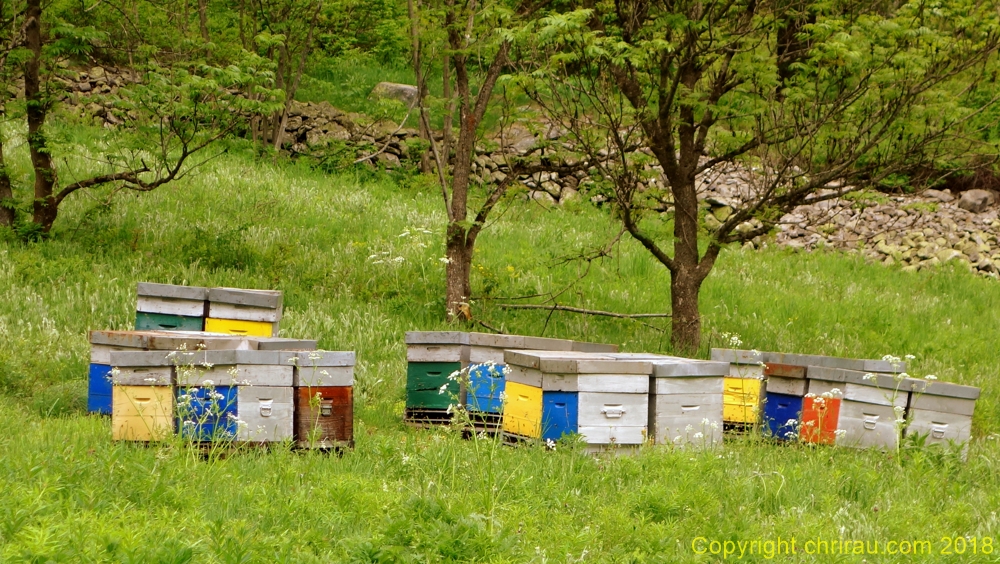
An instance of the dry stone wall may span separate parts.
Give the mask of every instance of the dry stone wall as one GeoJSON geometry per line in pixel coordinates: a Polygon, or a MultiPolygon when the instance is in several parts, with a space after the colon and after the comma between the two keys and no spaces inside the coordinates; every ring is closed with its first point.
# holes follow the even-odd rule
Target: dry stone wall
{"type": "MultiPolygon", "coordinates": [[[[876,196],[872,199],[840,198],[801,207],[783,217],[772,237],[759,237],[747,245],[758,247],[773,244],[802,250],[833,249],[862,254],[869,259],[914,272],[947,263],[961,264],[981,275],[1000,278],[1000,222],[996,208],[997,194],[984,190],[970,190],[957,195],[946,191],[928,190],[918,195],[876,196]]],[[[415,162],[420,156],[410,149],[419,132],[390,122],[376,122],[363,115],[344,112],[327,103],[293,102],[287,123],[285,148],[293,154],[315,154],[335,143],[343,144],[359,158],[374,155],[364,163],[390,169],[415,162]]],[[[477,150],[473,165],[473,182],[498,183],[510,174],[509,157],[545,154],[544,146],[572,150],[558,127],[519,122],[505,131],[503,137],[488,139],[477,150]]],[[[60,79],[67,89],[63,100],[112,128],[121,121],[111,110],[111,100],[119,88],[135,79],[128,70],[96,68],[79,71],[66,70],[60,79]]],[[[709,230],[720,225],[752,190],[752,180],[745,169],[717,167],[703,175],[699,189],[709,230]]],[[[591,180],[585,170],[571,174],[543,173],[519,177],[530,199],[549,206],[575,200],[591,180]]],[[[646,165],[646,187],[662,190],[661,211],[668,210],[671,204],[659,166],[646,165]]],[[[761,224],[755,219],[736,228],[749,230],[761,224]]],[[[605,200],[601,195],[591,195],[591,201],[600,204],[605,200]]],[[[412,92],[403,91],[398,95],[407,102],[412,92]]]]}

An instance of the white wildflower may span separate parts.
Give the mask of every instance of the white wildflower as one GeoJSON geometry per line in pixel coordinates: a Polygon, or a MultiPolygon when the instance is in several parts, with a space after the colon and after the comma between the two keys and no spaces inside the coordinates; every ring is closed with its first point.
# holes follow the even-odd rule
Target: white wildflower
{"type": "Polygon", "coordinates": [[[445,264],[449,264],[452,262],[450,258],[446,257],[442,257],[438,259],[441,262],[445,264]]]}
{"type": "Polygon", "coordinates": [[[556,449],[556,445],[555,441],[550,438],[546,440],[546,447],[550,450],[554,450],[556,449]]]}
{"type": "Polygon", "coordinates": [[[213,380],[209,379],[207,379],[202,382],[202,385],[206,387],[210,387],[215,385],[213,380]]]}
{"type": "Polygon", "coordinates": [[[704,437],[703,433],[699,432],[698,432],[694,434],[693,437],[696,440],[700,440],[704,437]]]}
{"type": "Polygon", "coordinates": [[[311,361],[319,360],[323,358],[323,357],[322,353],[314,351],[308,354],[308,359],[311,361]]]}
{"type": "Polygon", "coordinates": [[[840,438],[844,437],[847,433],[847,431],[843,429],[838,429],[834,431],[834,434],[836,438],[840,438]]]}
{"type": "Polygon", "coordinates": [[[937,379],[936,375],[926,375],[924,378],[924,379],[929,381],[933,381],[937,380],[937,379]]]}
{"type": "Polygon", "coordinates": [[[439,395],[442,395],[446,393],[448,388],[448,384],[446,383],[439,388],[439,395]]]}

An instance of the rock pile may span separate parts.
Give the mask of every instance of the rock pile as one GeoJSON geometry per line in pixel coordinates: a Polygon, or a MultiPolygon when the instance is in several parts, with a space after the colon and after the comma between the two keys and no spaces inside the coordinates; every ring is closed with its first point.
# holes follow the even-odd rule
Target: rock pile
{"type": "Polygon", "coordinates": [[[957,261],[979,274],[995,278],[1000,277],[1000,222],[996,209],[988,209],[996,197],[990,192],[976,189],[966,192],[958,199],[948,191],[928,190],[919,195],[880,197],[870,200],[844,198],[801,207],[783,218],[775,240],[779,245],[802,249],[831,248],[856,252],[887,265],[900,265],[903,271],[915,271],[957,261]]]}

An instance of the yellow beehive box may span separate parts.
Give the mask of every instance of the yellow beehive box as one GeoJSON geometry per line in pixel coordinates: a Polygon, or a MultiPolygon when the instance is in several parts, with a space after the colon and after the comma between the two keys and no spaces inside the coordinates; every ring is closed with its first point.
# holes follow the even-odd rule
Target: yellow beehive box
{"type": "Polygon", "coordinates": [[[269,337],[274,336],[275,328],[275,323],[259,321],[254,321],[212,318],[207,318],[205,322],[205,330],[209,332],[262,337],[269,337]]]}
{"type": "Polygon", "coordinates": [[[756,423],[759,419],[761,401],[762,381],[755,378],[743,378],[725,377],[724,382],[723,405],[723,421],[734,423],[756,423]]]}
{"type": "Polygon", "coordinates": [[[503,431],[509,433],[528,438],[540,438],[541,434],[542,410],[542,389],[515,382],[508,381],[505,386],[502,425],[503,431]]]}
{"type": "Polygon", "coordinates": [[[114,440],[147,441],[161,440],[170,435],[173,429],[174,409],[173,387],[169,386],[114,386],[112,394],[112,432],[114,440]]]}

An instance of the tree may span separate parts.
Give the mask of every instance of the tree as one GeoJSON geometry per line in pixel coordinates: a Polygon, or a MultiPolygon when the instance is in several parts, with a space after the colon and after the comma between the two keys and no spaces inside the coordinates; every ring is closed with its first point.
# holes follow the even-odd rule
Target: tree
{"type": "Polygon", "coordinates": [[[699,291],[724,246],[753,239],[770,231],[783,215],[798,206],[840,197],[851,191],[894,179],[921,165],[978,152],[980,141],[964,136],[972,119],[998,99],[971,101],[968,94],[989,77],[988,66],[995,62],[1000,36],[994,4],[972,0],[944,0],[932,8],[921,2],[879,5],[801,0],[732,0],[717,2],[694,0],[585,0],[540,20],[534,30],[536,58],[548,63],[528,81],[533,97],[574,136],[578,149],[591,160],[625,229],[671,272],[672,344],[682,350],[695,350],[700,343],[699,291]],[[732,198],[732,214],[718,225],[707,225],[698,197],[709,174],[723,165],[751,172],[747,188],[732,198]],[[665,187],[651,190],[645,165],[653,164],[665,187]],[[666,214],[653,213],[667,205],[666,214]]]}
{"type": "Polygon", "coordinates": [[[491,109],[497,116],[501,152],[507,152],[504,130],[508,108],[500,108],[496,102],[498,82],[507,70],[513,69],[511,53],[523,25],[549,4],[546,0],[520,2],[511,10],[499,2],[481,3],[477,0],[428,1],[421,7],[416,0],[409,0],[412,34],[413,64],[417,79],[420,129],[429,144],[448,219],[445,238],[446,256],[446,311],[449,320],[470,319],[471,268],[476,242],[492,211],[522,175],[545,171],[570,172],[577,169],[558,160],[536,155],[507,155],[507,174],[499,182],[483,182],[485,192],[480,203],[473,190],[472,169],[477,143],[485,132],[484,122],[491,109]],[[431,113],[427,103],[427,76],[431,61],[439,59],[427,54],[435,47],[441,52],[443,93],[440,101],[442,126],[440,135],[433,134],[431,113]],[[457,120],[457,137],[452,129],[457,120]]]}
{"type": "MultiPolygon", "coordinates": [[[[75,181],[63,184],[60,180],[48,134],[50,113],[57,102],[62,83],[53,79],[62,69],[58,63],[88,50],[88,40],[100,36],[96,32],[67,25],[46,27],[40,0],[28,0],[23,15],[22,34],[9,38],[12,47],[21,47],[18,62],[23,72],[27,141],[34,178],[31,218],[23,232],[30,237],[48,234],[56,220],[60,204],[77,191],[110,184],[137,191],[149,191],[180,178],[219,153],[210,151],[215,143],[239,128],[252,116],[275,111],[278,95],[267,86],[274,80],[260,60],[248,54],[244,66],[232,65],[224,69],[202,66],[195,73],[183,68],[166,69],[153,65],[148,67],[142,82],[128,89],[115,108],[124,123],[119,130],[108,135],[109,148],[98,170],[74,171],[75,181]],[[240,88],[252,90],[256,99],[249,99],[238,94],[240,88]]],[[[2,179],[10,176],[3,175],[0,179],[0,198],[4,197],[2,179]]],[[[0,152],[0,170],[7,169],[0,152]]]]}

